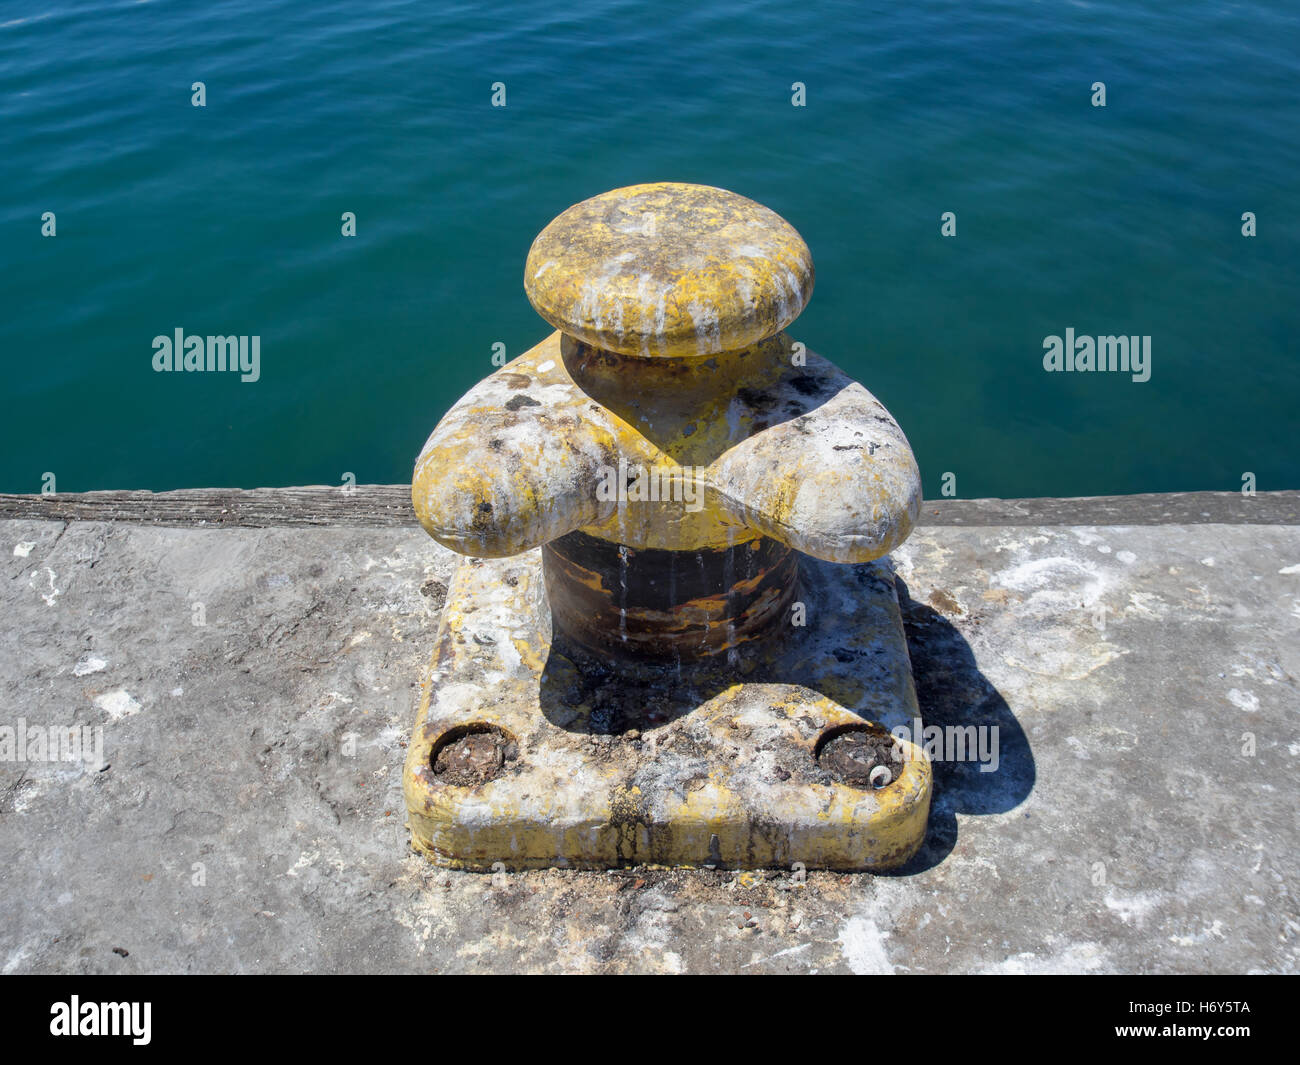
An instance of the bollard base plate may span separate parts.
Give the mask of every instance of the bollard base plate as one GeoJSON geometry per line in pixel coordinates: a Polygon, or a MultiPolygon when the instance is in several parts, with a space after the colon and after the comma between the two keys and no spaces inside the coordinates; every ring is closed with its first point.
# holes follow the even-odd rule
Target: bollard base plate
{"type": "Polygon", "coordinates": [[[403,778],[413,847],[440,865],[471,870],[648,866],[740,868],[805,867],[852,871],[889,869],[905,863],[923,842],[930,804],[932,770],[922,751],[904,740],[894,779],[881,788],[848,784],[817,760],[820,745],[841,732],[913,728],[919,715],[889,562],[837,566],[802,557],[798,594],[804,622],[700,663],[656,665],[597,662],[553,632],[544,589],[540,549],[503,559],[464,559],[455,572],[427,672],[403,778]]]}

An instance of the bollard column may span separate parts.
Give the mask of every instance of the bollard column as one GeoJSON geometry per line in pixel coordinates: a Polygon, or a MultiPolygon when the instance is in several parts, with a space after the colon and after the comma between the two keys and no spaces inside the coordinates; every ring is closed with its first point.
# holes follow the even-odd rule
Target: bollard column
{"type": "Polygon", "coordinates": [[[441,862],[468,867],[651,864],[883,868],[905,861],[921,842],[929,806],[930,767],[916,747],[886,731],[918,717],[891,572],[878,560],[907,537],[920,508],[920,475],[902,430],[867,389],[784,333],[812,296],[814,273],[810,251],[795,229],[768,208],[718,188],[661,182],[615,190],[567,209],[536,238],[525,265],[525,290],[535,309],[557,332],[473,388],[439,423],[417,460],[412,497],[421,523],[437,541],[470,557],[456,573],[423,692],[405,780],[414,846],[441,862]]]}

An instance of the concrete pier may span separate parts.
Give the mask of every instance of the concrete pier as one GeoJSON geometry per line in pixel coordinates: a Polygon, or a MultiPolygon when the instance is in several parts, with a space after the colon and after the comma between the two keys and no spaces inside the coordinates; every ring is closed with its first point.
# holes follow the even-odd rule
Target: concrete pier
{"type": "Polygon", "coordinates": [[[891,876],[709,871],[458,873],[437,868],[409,851],[400,779],[420,666],[428,653],[454,559],[416,526],[406,486],[43,496],[0,496],[0,666],[0,727],[46,737],[74,725],[102,738],[103,761],[0,760],[0,970],[7,972],[528,971],[1293,972],[1300,968],[1300,831],[1295,813],[1300,738],[1300,493],[1200,494],[1119,499],[926,502],[921,526],[893,557],[925,724],[998,728],[997,768],[938,762],[929,831],[919,856],[891,876]]]}

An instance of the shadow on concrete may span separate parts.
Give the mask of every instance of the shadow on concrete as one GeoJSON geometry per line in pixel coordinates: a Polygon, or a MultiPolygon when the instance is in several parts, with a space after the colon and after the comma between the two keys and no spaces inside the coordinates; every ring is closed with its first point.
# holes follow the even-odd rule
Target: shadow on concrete
{"type": "Polygon", "coordinates": [[[980,815],[1007,813],[1023,803],[1033,789],[1037,774],[1029,740],[1004,699],[978,668],[971,648],[959,631],[939,612],[912,599],[905,582],[896,576],[895,581],[924,726],[983,726],[997,729],[999,762],[996,771],[984,772],[976,761],[935,761],[932,805],[927,834],[920,850],[905,866],[879,876],[910,876],[939,864],[955,847],[958,835],[957,814],[980,815]]]}

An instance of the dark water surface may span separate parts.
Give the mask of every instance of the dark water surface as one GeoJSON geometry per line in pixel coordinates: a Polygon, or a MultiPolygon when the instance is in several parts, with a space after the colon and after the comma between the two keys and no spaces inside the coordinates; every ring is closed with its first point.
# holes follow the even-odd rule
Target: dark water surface
{"type": "Polygon", "coordinates": [[[1300,488],[1296,371],[1300,302],[1300,4],[1288,3],[724,3],[442,4],[430,2],[39,3],[0,3],[0,352],[8,385],[0,441],[0,491],[34,492],[51,471],[60,491],[127,488],[403,481],[436,419],[491,366],[494,341],[515,356],[549,331],[522,295],[523,260],[535,233],[568,204],[612,187],[658,179],[720,184],[773,207],[803,232],[817,260],[817,294],[791,333],[862,380],[897,416],[917,452],[929,497],[954,472],[957,496],[1071,495],[1239,487],[1250,471],[1261,489],[1300,488]],[[260,336],[260,378],[153,372],[153,337],[187,333],[260,336]],[[1044,372],[1043,339],[1065,332],[1151,336],[1152,376],[1044,372]],[[942,212],[957,213],[957,237],[940,236],[942,212]],[[356,212],[357,237],[340,235],[342,212],[356,212]],[[1258,237],[1241,235],[1244,211],[1256,213],[1258,237]],[[193,82],[206,83],[207,107],[191,106],[193,82]],[[806,84],[807,107],[790,105],[794,81],[806,84]],[[489,105],[496,81],[507,85],[507,107],[489,105]],[[1091,106],[1093,82],[1106,83],[1106,107],[1091,106]],[[56,213],[57,236],[41,236],[45,211],[56,213]]]}

